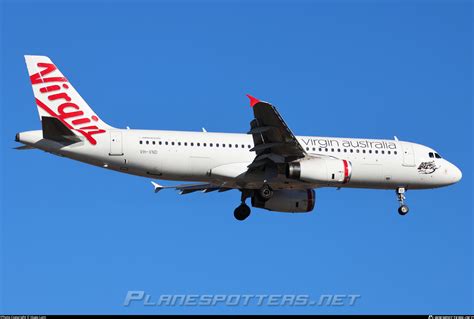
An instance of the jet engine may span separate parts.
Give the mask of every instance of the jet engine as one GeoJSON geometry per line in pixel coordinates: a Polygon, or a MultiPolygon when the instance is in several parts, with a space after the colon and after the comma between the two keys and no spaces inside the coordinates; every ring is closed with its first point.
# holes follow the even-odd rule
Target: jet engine
{"type": "Polygon", "coordinates": [[[271,198],[265,201],[257,194],[251,197],[251,202],[252,206],[272,211],[283,212],[288,212],[299,213],[308,212],[312,211],[315,205],[315,191],[311,189],[305,190],[275,190],[271,198]]]}
{"type": "Polygon", "coordinates": [[[286,177],[288,178],[295,179],[317,184],[325,185],[344,184],[349,182],[352,174],[352,166],[350,162],[346,160],[335,159],[331,158],[312,158],[294,162],[288,163],[286,169],[286,177]]]}

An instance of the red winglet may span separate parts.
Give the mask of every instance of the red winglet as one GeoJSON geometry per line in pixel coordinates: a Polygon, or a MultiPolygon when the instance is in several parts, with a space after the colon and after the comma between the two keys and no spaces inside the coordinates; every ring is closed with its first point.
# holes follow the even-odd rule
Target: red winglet
{"type": "Polygon", "coordinates": [[[260,102],[260,100],[248,94],[247,95],[247,96],[250,100],[250,106],[252,107],[256,104],[260,102]]]}

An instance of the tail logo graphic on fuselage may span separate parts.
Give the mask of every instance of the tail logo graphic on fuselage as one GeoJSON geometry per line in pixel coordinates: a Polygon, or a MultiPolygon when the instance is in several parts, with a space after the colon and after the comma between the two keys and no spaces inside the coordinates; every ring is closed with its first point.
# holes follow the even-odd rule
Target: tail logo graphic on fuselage
{"type": "Polygon", "coordinates": [[[101,129],[93,123],[100,119],[95,115],[89,117],[84,116],[84,112],[71,98],[67,93],[69,87],[67,79],[63,76],[59,77],[49,76],[51,77],[44,77],[58,69],[51,63],[37,63],[37,67],[42,70],[30,76],[31,85],[43,85],[39,90],[41,96],[45,96],[49,102],[44,102],[35,97],[38,106],[50,115],[58,119],[71,130],[75,130],[86,138],[92,145],[96,145],[97,142],[93,135],[101,134],[107,132],[103,129],[101,129]],[[60,104],[56,107],[56,112],[46,103],[60,104]]]}

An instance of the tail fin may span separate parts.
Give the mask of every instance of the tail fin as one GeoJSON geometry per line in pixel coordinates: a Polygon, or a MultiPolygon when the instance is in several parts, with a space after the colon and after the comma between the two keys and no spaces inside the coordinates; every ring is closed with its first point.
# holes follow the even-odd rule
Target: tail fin
{"type": "Polygon", "coordinates": [[[47,56],[33,56],[25,55],[25,59],[27,66],[39,114],[41,120],[45,117],[52,117],[56,118],[64,124],[68,129],[76,131],[83,136],[94,146],[97,142],[93,135],[105,133],[109,129],[113,128],[101,120],[74,88],[72,85],[47,56]]]}

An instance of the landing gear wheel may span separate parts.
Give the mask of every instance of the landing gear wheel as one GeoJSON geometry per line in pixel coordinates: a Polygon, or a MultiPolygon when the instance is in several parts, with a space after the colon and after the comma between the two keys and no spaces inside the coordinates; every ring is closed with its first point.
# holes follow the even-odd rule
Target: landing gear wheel
{"type": "Polygon", "coordinates": [[[403,216],[404,215],[406,215],[409,211],[409,207],[406,205],[401,205],[398,210],[398,213],[403,216]]]}
{"type": "Polygon", "coordinates": [[[264,184],[260,190],[259,189],[259,194],[262,199],[266,201],[266,200],[270,199],[273,195],[273,191],[268,184],[264,184]]]}
{"type": "Polygon", "coordinates": [[[241,204],[241,205],[237,207],[234,211],[234,216],[237,220],[242,221],[244,220],[250,215],[251,211],[249,207],[244,203],[241,204]]]}
{"type": "Polygon", "coordinates": [[[406,197],[405,196],[406,189],[404,187],[400,187],[396,189],[397,200],[399,201],[400,205],[399,210],[398,208],[398,213],[403,216],[407,214],[409,211],[409,209],[407,205],[405,205],[404,201],[406,197]]]}

